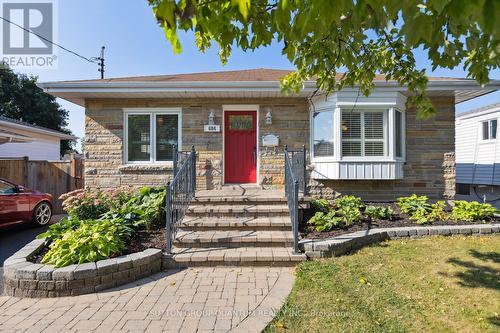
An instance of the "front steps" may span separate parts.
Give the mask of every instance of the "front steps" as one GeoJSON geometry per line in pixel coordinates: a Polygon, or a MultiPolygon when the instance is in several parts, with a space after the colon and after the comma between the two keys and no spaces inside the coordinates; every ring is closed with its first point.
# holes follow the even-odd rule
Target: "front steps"
{"type": "Polygon", "coordinates": [[[194,266],[292,266],[306,259],[305,254],[293,254],[293,236],[287,203],[283,191],[262,190],[257,188],[244,188],[235,186],[212,191],[198,191],[188,210],[174,241],[173,256],[166,259],[166,264],[173,267],[194,266]]]}

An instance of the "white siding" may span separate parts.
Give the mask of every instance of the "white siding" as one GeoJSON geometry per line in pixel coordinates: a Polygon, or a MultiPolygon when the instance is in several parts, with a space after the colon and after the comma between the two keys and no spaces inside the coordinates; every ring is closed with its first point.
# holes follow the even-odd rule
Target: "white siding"
{"type": "MultiPolygon", "coordinates": [[[[456,156],[457,174],[456,179],[457,183],[492,185],[500,185],[500,148],[499,139],[486,141],[482,140],[482,134],[481,123],[484,121],[497,118],[500,122],[500,110],[494,110],[487,112],[482,112],[458,117],[456,121],[456,156]]],[[[496,133],[498,138],[500,133],[496,133]]]]}
{"type": "Polygon", "coordinates": [[[30,137],[33,141],[22,143],[10,143],[0,144],[0,158],[4,157],[20,157],[27,156],[31,160],[60,160],[60,139],[51,135],[47,135],[26,130],[15,129],[17,133],[30,137]]]}
{"type": "Polygon", "coordinates": [[[313,162],[314,168],[311,175],[312,179],[331,179],[354,180],[382,180],[403,179],[403,162],[313,162]]]}

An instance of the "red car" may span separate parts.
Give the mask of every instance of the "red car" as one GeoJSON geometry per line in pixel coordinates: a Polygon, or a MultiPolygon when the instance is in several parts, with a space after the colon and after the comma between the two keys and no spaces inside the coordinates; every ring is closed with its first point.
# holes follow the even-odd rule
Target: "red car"
{"type": "Polygon", "coordinates": [[[52,216],[53,199],[52,195],[36,191],[14,183],[10,181],[0,178],[0,228],[20,223],[32,222],[36,225],[41,226],[48,224],[52,216]]]}

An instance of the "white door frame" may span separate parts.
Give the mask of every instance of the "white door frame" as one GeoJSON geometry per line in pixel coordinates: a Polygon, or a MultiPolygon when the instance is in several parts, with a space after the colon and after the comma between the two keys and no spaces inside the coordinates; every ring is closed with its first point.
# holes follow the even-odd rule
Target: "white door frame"
{"type": "Polygon", "coordinates": [[[260,153],[259,144],[259,105],[241,105],[223,105],[222,126],[223,141],[222,146],[222,157],[223,169],[222,184],[226,184],[225,177],[225,116],[225,111],[256,111],[256,179],[255,183],[244,183],[247,184],[254,185],[258,185],[259,181],[260,171],[260,160],[259,155],[260,157],[259,151],[260,153]]]}

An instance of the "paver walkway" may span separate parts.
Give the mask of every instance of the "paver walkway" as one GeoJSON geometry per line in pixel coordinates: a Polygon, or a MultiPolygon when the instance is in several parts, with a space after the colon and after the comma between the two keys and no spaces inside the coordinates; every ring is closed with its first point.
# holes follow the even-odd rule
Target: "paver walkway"
{"type": "Polygon", "coordinates": [[[139,332],[260,332],[279,310],[292,287],[294,279],[291,268],[255,267],[204,267],[181,270],[169,270],[118,288],[98,293],[73,297],[42,299],[22,299],[14,297],[0,296],[0,332],[139,332]]]}

